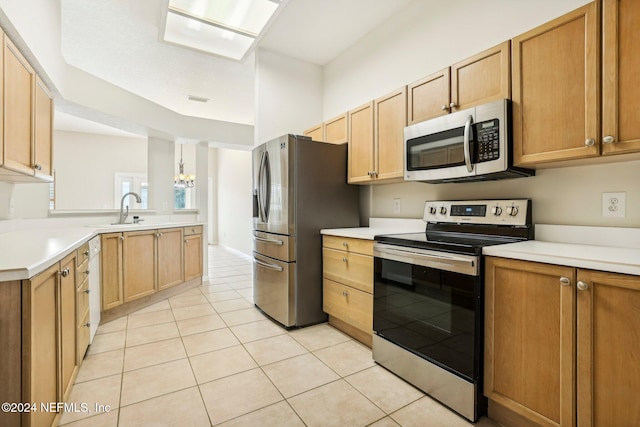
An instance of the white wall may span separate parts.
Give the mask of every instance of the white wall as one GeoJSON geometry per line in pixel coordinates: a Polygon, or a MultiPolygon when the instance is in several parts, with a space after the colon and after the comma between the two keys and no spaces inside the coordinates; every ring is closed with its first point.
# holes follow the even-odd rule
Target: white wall
{"type": "Polygon", "coordinates": [[[142,138],[101,135],[62,131],[54,131],[54,168],[56,172],[56,209],[65,210],[110,209],[114,209],[114,172],[147,173],[147,138],[142,138]]]}
{"type": "Polygon", "coordinates": [[[251,234],[253,209],[252,202],[252,159],[250,151],[244,151],[224,149],[217,149],[217,179],[218,197],[218,240],[219,244],[243,253],[249,256],[252,250],[251,234]]]}
{"type": "MultiPolygon", "coordinates": [[[[329,118],[412,82],[555,18],[588,2],[584,0],[541,0],[533,2],[506,0],[487,0],[480,2],[457,0],[442,2],[416,0],[365,37],[324,68],[323,119],[329,118]]],[[[590,165],[539,170],[537,177],[481,183],[437,184],[409,183],[373,186],[370,190],[361,192],[365,197],[362,204],[369,208],[372,217],[421,217],[425,200],[527,197],[533,198],[534,222],[543,223],[638,227],[640,222],[640,161],[628,161],[620,163],[590,165]],[[623,191],[627,193],[627,214],[625,219],[604,219],[601,214],[601,193],[605,191],[623,191]],[[393,214],[393,198],[401,198],[401,214],[393,214]]]]}
{"type": "Polygon", "coordinates": [[[256,55],[255,91],[256,105],[256,115],[254,131],[254,143],[257,145],[288,133],[295,133],[300,134],[308,128],[322,122],[322,70],[319,66],[264,50],[260,48],[256,55]]]}

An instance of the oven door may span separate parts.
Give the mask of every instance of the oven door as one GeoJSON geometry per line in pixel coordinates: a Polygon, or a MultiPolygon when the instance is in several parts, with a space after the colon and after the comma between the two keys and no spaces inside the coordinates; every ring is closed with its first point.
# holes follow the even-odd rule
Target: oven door
{"type": "Polygon", "coordinates": [[[482,329],[482,312],[483,302],[479,263],[480,257],[445,253],[376,243],[374,247],[374,303],[373,328],[377,336],[387,340],[470,382],[478,381],[481,373],[482,329]]]}

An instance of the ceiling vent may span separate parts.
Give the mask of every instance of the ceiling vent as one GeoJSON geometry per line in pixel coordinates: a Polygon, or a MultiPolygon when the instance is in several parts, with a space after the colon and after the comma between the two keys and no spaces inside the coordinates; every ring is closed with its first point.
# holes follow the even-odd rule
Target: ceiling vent
{"type": "Polygon", "coordinates": [[[204,103],[208,102],[210,98],[206,98],[198,96],[192,95],[188,95],[187,98],[188,100],[193,101],[204,103]]]}

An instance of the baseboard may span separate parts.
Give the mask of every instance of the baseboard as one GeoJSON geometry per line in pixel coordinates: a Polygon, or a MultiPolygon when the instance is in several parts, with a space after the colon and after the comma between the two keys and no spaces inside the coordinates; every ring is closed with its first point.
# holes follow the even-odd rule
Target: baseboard
{"type": "Polygon", "coordinates": [[[217,245],[227,251],[232,253],[248,261],[252,262],[253,258],[253,257],[242,252],[236,249],[235,249],[221,244],[217,245]]]}

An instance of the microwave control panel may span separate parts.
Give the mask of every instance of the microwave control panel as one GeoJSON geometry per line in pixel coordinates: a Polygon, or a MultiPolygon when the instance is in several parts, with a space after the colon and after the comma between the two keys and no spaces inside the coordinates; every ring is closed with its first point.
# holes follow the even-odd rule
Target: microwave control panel
{"type": "Polygon", "coordinates": [[[476,147],[476,163],[479,163],[498,159],[500,156],[500,144],[499,121],[498,119],[494,119],[475,124],[477,142],[476,147]]]}

